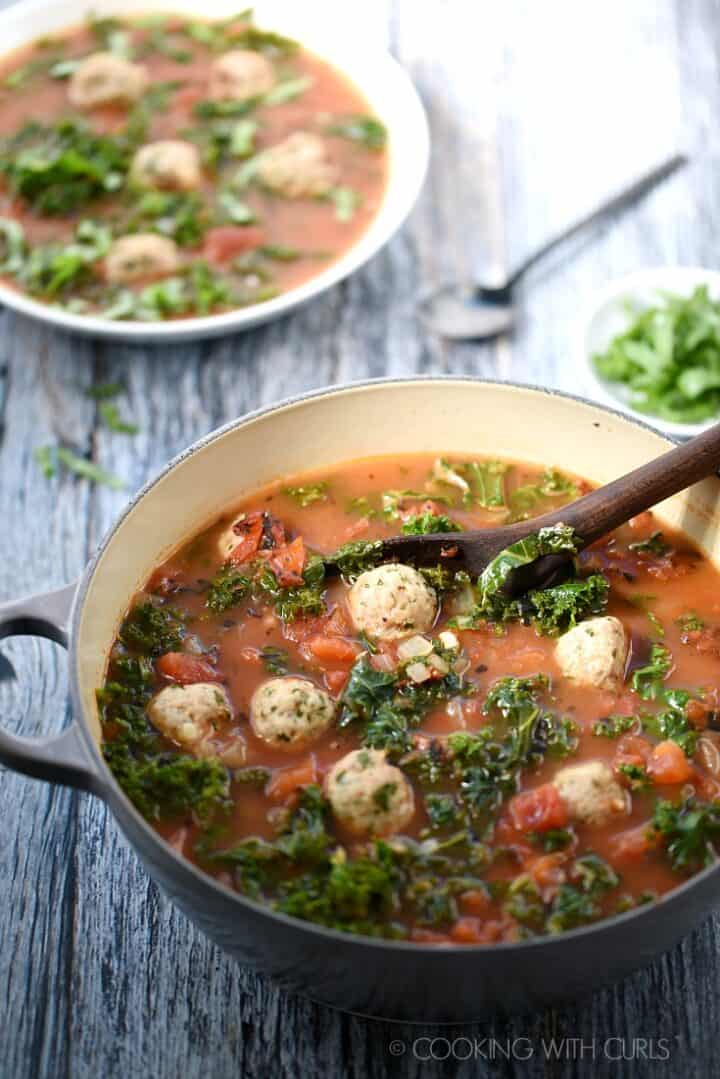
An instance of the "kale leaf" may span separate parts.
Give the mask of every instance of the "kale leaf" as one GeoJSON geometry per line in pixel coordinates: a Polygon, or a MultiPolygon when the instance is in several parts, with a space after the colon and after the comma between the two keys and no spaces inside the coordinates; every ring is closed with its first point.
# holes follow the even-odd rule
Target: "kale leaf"
{"type": "Polygon", "coordinates": [[[669,858],[674,870],[689,873],[695,872],[714,861],[717,856],[715,844],[720,837],[720,805],[713,803],[704,803],[694,798],[689,798],[679,804],[659,799],[656,803],[651,824],[651,834],[659,839],[669,858]]]}

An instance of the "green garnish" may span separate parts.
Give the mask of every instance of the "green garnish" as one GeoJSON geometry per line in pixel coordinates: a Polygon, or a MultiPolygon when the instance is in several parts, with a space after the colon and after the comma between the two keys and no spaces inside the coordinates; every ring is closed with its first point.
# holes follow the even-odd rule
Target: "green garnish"
{"type": "Polygon", "coordinates": [[[316,483],[285,487],[282,493],[293,499],[300,507],[305,508],[315,503],[327,501],[329,485],[324,481],[316,483]]]}
{"type": "Polygon", "coordinates": [[[268,106],[274,106],[288,102],[302,95],[312,85],[313,81],[308,75],[295,78],[279,82],[269,91],[263,95],[261,104],[268,106]]]}
{"type": "Polygon", "coordinates": [[[607,738],[618,738],[622,734],[632,729],[637,723],[636,717],[632,715],[611,714],[598,720],[593,723],[592,732],[595,736],[607,738]]]}
{"type": "Polygon", "coordinates": [[[209,585],[206,597],[206,606],[215,613],[220,614],[240,604],[250,592],[252,583],[251,579],[240,571],[230,565],[226,565],[219,570],[209,585]]]}
{"type": "Polygon", "coordinates": [[[355,115],[350,115],[336,118],[329,124],[324,129],[327,134],[343,137],[373,150],[379,150],[385,147],[387,140],[387,131],[384,125],[377,119],[371,116],[355,115]]]}
{"type": "Polygon", "coordinates": [[[284,649],[269,645],[264,647],[260,651],[260,657],[265,667],[268,672],[277,675],[283,675],[287,673],[289,669],[289,659],[288,654],[284,649]]]}
{"type": "Polygon", "coordinates": [[[36,449],[34,453],[35,460],[46,478],[51,478],[57,475],[61,467],[71,473],[96,484],[106,486],[116,490],[124,489],[125,485],[124,481],[115,475],[107,471],[97,464],[82,457],[65,447],[51,446],[43,446],[36,449]]]}
{"type": "Polygon", "coordinates": [[[712,863],[717,857],[715,844],[720,837],[720,805],[703,803],[694,798],[688,798],[683,802],[675,804],[664,800],[657,800],[651,825],[651,834],[659,837],[674,870],[690,873],[712,863]]]}
{"type": "Polygon", "coordinates": [[[642,667],[635,670],[632,676],[631,687],[643,700],[653,700],[659,697],[663,689],[664,681],[672,666],[672,657],[670,652],[663,644],[653,643],[648,663],[642,667]]]}
{"type": "Polygon", "coordinates": [[[698,286],[689,297],[662,293],[658,303],[639,312],[631,312],[629,327],[613,339],[605,352],[596,354],[592,361],[601,377],[628,387],[631,405],[639,411],[673,421],[694,423],[717,415],[720,410],[720,302],[710,297],[708,286],[698,286]]]}
{"type": "Polygon", "coordinates": [[[123,420],[116,405],[109,401],[102,401],[99,406],[98,411],[101,418],[104,423],[109,430],[115,433],[121,433],[130,435],[134,435],[138,433],[139,429],[138,425],[123,420]]]}
{"type": "Polygon", "coordinates": [[[12,193],[21,197],[37,212],[44,215],[64,215],[86,205],[101,195],[116,191],[122,186],[129,162],[129,149],[122,138],[98,135],[82,123],[65,119],[53,126],[46,127],[38,123],[28,124],[18,134],[0,143],[0,169],[12,193]]]}
{"type": "Polygon", "coordinates": [[[334,205],[336,218],[339,222],[346,223],[353,219],[356,211],[362,203],[362,196],[357,192],[346,186],[339,186],[331,188],[327,195],[322,197],[329,199],[334,205]]]}
{"type": "Polygon", "coordinates": [[[444,514],[439,515],[428,512],[422,514],[410,516],[402,525],[402,533],[406,535],[417,535],[437,533],[449,533],[462,531],[462,527],[444,514]]]}

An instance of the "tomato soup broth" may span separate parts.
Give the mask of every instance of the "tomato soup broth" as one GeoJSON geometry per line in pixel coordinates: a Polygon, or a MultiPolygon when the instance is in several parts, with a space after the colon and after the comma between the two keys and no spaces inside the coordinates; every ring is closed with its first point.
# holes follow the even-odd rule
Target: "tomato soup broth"
{"type": "MultiPolygon", "coordinates": [[[[645,513],[574,559],[567,580],[516,601],[492,589],[486,574],[477,582],[452,573],[452,559],[421,573],[379,565],[378,540],[404,532],[456,531],[528,518],[565,503],[590,488],[582,479],[517,463],[414,456],[363,460],[274,484],[246,499],[160,566],[129,609],[110,659],[107,684],[99,695],[108,761],[132,800],[179,851],[228,885],[291,914],[354,932],[391,935],[419,941],[489,942],[562,931],[655,899],[714,857],[713,839],[719,829],[720,734],[715,732],[720,643],[717,570],[687,542],[645,513]],[[376,606],[394,579],[409,620],[391,633],[394,606],[376,606]],[[600,654],[611,631],[621,655],[600,654]],[[262,713],[263,694],[275,692],[274,704],[262,713]],[[302,698],[286,699],[292,685],[302,698]]],[[[530,548],[512,556],[526,561],[540,552],[530,548]]]]}
{"type": "Polygon", "coordinates": [[[213,24],[171,16],[140,19],[96,19],[60,35],[37,41],[0,62],[0,270],[6,282],[46,301],[113,318],[159,319],[204,314],[259,302],[301,285],[343,255],[364,234],[382,202],[386,180],[385,130],[357,89],[338,71],[291,40],[259,30],[247,20],[213,24]],[[82,77],[89,62],[99,68],[82,77]]]}

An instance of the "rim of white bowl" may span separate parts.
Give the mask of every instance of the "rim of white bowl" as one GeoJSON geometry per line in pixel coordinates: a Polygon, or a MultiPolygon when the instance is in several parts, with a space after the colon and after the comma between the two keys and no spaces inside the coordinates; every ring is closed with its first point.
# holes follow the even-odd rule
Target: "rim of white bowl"
{"type": "MultiPolygon", "coordinates": [[[[425,179],[430,155],[430,137],[426,113],[408,73],[388,51],[354,31],[350,36],[337,13],[331,17],[308,5],[301,20],[292,0],[259,0],[253,5],[258,24],[298,39],[303,46],[336,69],[355,86],[388,129],[389,166],[386,187],[375,216],[361,236],[341,257],[306,283],[264,303],[236,309],[221,314],[159,322],[117,321],[93,315],[75,314],[52,307],[0,282],[0,304],[65,332],[120,341],[141,341],[149,343],[176,343],[238,332],[285,315],[343,280],[373,257],[400,228],[415,204],[425,179]]],[[[233,0],[204,0],[201,11],[197,0],[49,0],[24,0],[0,12],[0,37],[3,56],[47,33],[68,29],[82,22],[91,9],[94,16],[158,14],[177,14],[209,20],[231,16],[238,9],[233,0]]]]}
{"type": "Polygon", "coordinates": [[[600,376],[594,368],[588,343],[588,334],[593,321],[606,306],[624,298],[632,299],[634,294],[666,290],[691,289],[701,284],[708,284],[720,300],[720,272],[695,266],[672,265],[659,267],[649,267],[617,278],[595,291],[583,307],[579,321],[574,354],[580,359],[584,373],[584,392],[590,399],[641,420],[673,438],[688,439],[720,422],[720,415],[695,423],[674,422],[633,408],[623,397],[621,390],[616,391],[611,383],[600,376]]]}

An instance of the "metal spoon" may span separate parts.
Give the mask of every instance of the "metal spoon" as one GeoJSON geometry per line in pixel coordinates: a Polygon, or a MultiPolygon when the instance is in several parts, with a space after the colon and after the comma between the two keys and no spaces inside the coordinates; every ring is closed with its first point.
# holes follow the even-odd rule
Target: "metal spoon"
{"type": "Polygon", "coordinates": [[[533,251],[503,282],[466,285],[456,282],[445,283],[422,298],[418,305],[418,313],[428,328],[441,336],[454,340],[489,339],[510,331],[516,321],[517,311],[513,304],[513,290],[520,279],[548,253],[580,232],[628,208],[670,175],[687,163],[686,155],[677,154],[647,173],[533,251]]]}

